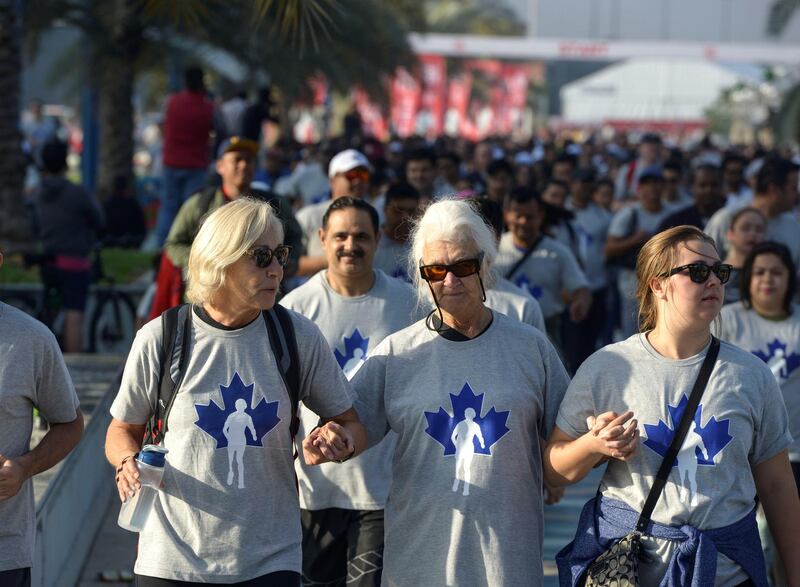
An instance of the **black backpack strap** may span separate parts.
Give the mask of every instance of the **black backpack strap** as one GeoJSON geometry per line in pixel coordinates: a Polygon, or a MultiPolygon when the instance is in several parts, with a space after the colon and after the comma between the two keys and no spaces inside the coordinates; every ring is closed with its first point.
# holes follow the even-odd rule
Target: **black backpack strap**
{"type": "Polygon", "coordinates": [[[146,428],[144,443],[158,444],[162,443],[168,427],[168,417],[172,407],[178,387],[182,381],[188,355],[190,330],[191,326],[191,306],[185,304],[168,309],[162,313],[162,344],[160,358],[158,388],[158,395],[154,409],[146,428]]]}
{"type": "Polygon", "coordinates": [[[720,342],[713,334],[711,343],[693,388],[686,407],[672,441],[657,473],[656,478],[646,500],[636,526],[636,531],[644,533],[650,521],[652,513],[665,485],[676,458],[682,446],[714,366],[719,352],[720,342]]]}
{"type": "Polygon", "coordinates": [[[262,312],[269,336],[271,348],[274,355],[289,395],[291,411],[290,433],[292,440],[296,436],[300,425],[298,411],[300,396],[299,360],[295,332],[290,313],[287,309],[279,305],[275,305],[270,310],[262,312]]]}
{"type": "Polygon", "coordinates": [[[204,215],[208,212],[210,208],[214,198],[217,192],[217,187],[213,186],[207,186],[199,193],[198,208],[200,212],[200,217],[204,215]]]}
{"type": "Polygon", "coordinates": [[[528,248],[520,259],[514,264],[510,270],[505,273],[505,278],[511,280],[512,277],[516,272],[528,259],[541,242],[543,235],[539,235],[533,244],[528,248]]]}

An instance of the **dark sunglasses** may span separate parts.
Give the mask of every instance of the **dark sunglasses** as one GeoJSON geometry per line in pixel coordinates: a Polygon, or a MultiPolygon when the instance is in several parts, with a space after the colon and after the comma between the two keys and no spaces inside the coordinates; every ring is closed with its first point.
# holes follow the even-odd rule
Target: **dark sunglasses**
{"type": "Polygon", "coordinates": [[[712,266],[700,263],[692,263],[681,266],[672,269],[666,273],[662,274],[661,277],[668,277],[676,274],[688,269],[691,282],[702,284],[706,282],[712,272],[717,276],[723,285],[729,280],[733,266],[729,264],[716,263],[712,266]]]}
{"type": "Polygon", "coordinates": [[[285,267],[288,261],[289,255],[291,251],[291,246],[285,245],[279,245],[274,249],[264,246],[255,247],[246,251],[245,254],[251,256],[256,266],[263,269],[269,267],[274,257],[281,267],[285,267]]]}
{"type": "Polygon", "coordinates": [[[462,260],[452,264],[447,265],[443,264],[433,264],[420,266],[420,273],[423,279],[430,282],[443,281],[449,271],[459,278],[463,278],[478,273],[480,270],[483,256],[482,254],[475,258],[462,260]]]}
{"type": "Polygon", "coordinates": [[[360,169],[354,169],[343,173],[344,177],[351,182],[358,179],[363,183],[367,183],[370,179],[370,173],[368,170],[360,169]]]}

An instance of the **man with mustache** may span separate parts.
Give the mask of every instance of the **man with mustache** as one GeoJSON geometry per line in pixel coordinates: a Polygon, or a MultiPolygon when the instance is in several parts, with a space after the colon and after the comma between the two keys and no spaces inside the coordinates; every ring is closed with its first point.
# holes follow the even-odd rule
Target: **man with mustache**
{"type": "MultiPolygon", "coordinates": [[[[312,320],[321,330],[349,380],[359,369],[373,348],[387,336],[408,326],[420,318],[412,287],[372,267],[379,236],[378,214],[370,204],[359,198],[344,196],[332,201],[322,219],[319,237],[328,267],[286,295],[280,303],[312,320]]],[[[391,456],[394,452],[395,438],[390,434],[379,444],[345,464],[329,463],[309,468],[299,459],[295,463],[298,478],[303,530],[303,578],[305,584],[372,586],[380,585],[383,547],[383,511],[391,481],[391,456]]],[[[318,417],[303,406],[301,417],[301,436],[317,426],[318,417]]]]}

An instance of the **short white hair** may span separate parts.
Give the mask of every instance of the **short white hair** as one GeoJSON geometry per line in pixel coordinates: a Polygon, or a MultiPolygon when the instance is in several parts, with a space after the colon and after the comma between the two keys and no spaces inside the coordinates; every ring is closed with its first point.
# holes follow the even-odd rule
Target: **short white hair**
{"type": "Polygon", "coordinates": [[[430,205],[414,227],[411,237],[412,243],[409,260],[409,274],[412,278],[420,305],[429,301],[430,292],[427,284],[420,275],[419,267],[422,263],[424,250],[431,243],[439,241],[451,242],[464,246],[474,246],[477,252],[483,254],[480,276],[486,289],[490,289],[494,285],[495,280],[492,268],[497,255],[496,241],[493,231],[471,205],[467,201],[452,199],[442,199],[430,205]]]}
{"type": "Polygon", "coordinates": [[[215,210],[205,218],[193,242],[189,255],[186,297],[190,302],[201,305],[210,301],[216,292],[225,286],[227,268],[243,256],[267,230],[273,233],[282,241],[284,234],[282,223],[268,202],[247,197],[241,197],[215,210]]]}

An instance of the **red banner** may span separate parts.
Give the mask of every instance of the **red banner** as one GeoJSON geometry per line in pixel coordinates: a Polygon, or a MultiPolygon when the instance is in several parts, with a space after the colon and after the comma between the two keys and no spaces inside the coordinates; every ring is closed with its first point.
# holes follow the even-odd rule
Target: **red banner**
{"type": "Polygon", "coordinates": [[[502,134],[510,134],[520,126],[527,103],[527,98],[530,75],[530,69],[527,65],[519,64],[506,64],[503,68],[502,76],[505,95],[499,114],[498,126],[497,131],[502,134]]]}
{"type": "Polygon", "coordinates": [[[390,118],[395,133],[401,137],[408,137],[416,132],[416,120],[421,91],[419,83],[408,71],[402,68],[398,68],[392,80],[391,89],[391,109],[390,118]]]}
{"type": "Polygon", "coordinates": [[[433,138],[440,136],[443,130],[445,110],[447,95],[447,82],[446,61],[443,56],[435,55],[422,55],[420,58],[423,87],[421,97],[421,110],[418,116],[417,130],[426,137],[433,138]],[[427,128],[419,128],[426,125],[418,124],[423,121],[426,123],[427,128]]]}
{"type": "Polygon", "coordinates": [[[365,91],[361,89],[354,90],[355,105],[362,122],[362,127],[366,135],[370,135],[382,141],[388,140],[389,136],[388,125],[381,108],[369,99],[369,97],[365,91]]]}
{"type": "Polygon", "coordinates": [[[445,121],[445,132],[452,136],[456,136],[462,133],[467,116],[472,86],[472,74],[469,72],[463,72],[450,78],[448,86],[448,104],[445,121]]]}

